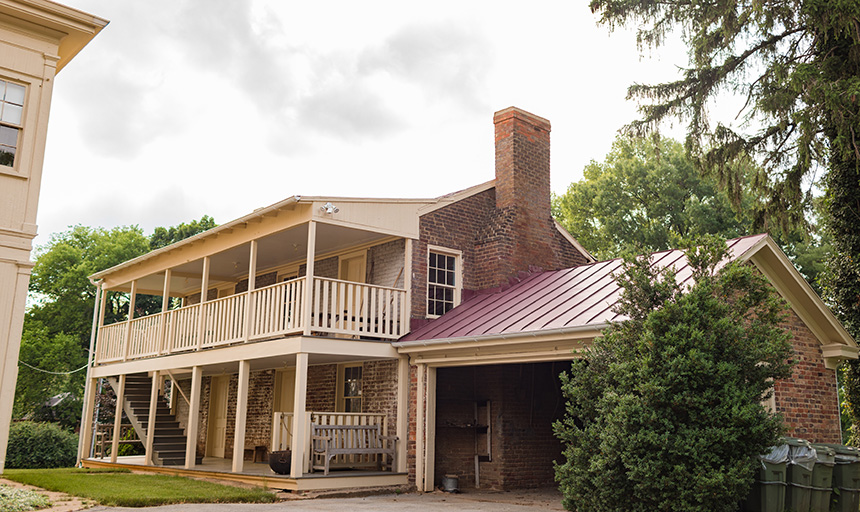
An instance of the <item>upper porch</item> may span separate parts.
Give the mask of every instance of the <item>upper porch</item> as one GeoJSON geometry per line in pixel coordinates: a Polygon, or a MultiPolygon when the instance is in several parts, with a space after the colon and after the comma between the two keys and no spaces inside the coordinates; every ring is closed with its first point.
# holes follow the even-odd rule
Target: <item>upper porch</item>
{"type": "Polygon", "coordinates": [[[293,197],[221,226],[91,276],[91,281],[99,287],[99,307],[95,324],[94,365],[103,365],[210,349],[291,336],[330,336],[368,340],[395,340],[409,330],[412,240],[418,237],[418,210],[426,201],[339,199],[293,197]],[[106,320],[106,303],[118,293],[127,298],[128,315],[114,321],[106,320]]]}

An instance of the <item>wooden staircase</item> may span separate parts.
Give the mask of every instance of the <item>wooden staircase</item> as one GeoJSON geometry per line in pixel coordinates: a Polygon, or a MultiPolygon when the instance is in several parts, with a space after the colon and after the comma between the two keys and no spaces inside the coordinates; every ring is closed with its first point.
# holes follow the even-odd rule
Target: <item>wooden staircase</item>
{"type": "MultiPolygon", "coordinates": [[[[153,444],[153,464],[164,466],[185,464],[187,436],[172,413],[162,396],[156,401],[156,409],[153,444]]],[[[125,392],[125,398],[123,408],[140,438],[145,444],[149,431],[148,427],[152,379],[145,374],[131,374],[126,377],[125,392]]],[[[202,462],[202,457],[198,455],[195,460],[198,465],[202,462]]],[[[116,390],[116,381],[111,378],[111,384],[116,390]]]]}

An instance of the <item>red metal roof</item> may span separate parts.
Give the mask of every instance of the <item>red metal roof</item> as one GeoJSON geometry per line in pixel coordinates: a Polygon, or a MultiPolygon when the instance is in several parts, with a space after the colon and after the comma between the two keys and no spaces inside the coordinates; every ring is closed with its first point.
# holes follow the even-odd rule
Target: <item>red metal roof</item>
{"type": "MultiPolygon", "coordinates": [[[[615,278],[623,263],[620,258],[562,270],[532,273],[505,290],[480,294],[404,337],[399,341],[413,341],[512,334],[531,333],[547,330],[593,326],[598,328],[609,322],[625,320],[622,316],[616,315],[613,311],[622,291],[615,278]]],[[[690,279],[692,272],[682,251],[672,250],[650,254],[653,265],[674,267],[679,283],[685,283],[690,279]]],[[[729,260],[736,260],[767,236],[763,234],[728,240],[729,260]]]]}

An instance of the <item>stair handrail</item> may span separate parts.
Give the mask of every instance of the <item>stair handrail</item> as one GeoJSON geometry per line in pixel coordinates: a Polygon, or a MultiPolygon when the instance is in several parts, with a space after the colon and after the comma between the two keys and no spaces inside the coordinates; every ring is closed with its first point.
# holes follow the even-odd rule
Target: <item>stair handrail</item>
{"type": "Polygon", "coordinates": [[[182,390],[178,383],[177,379],[173,375],[169,368],[166,372],[170,378],[172,383],[171,389],[176,388],[182,397],[190,408],[190,402],[188,398],[182,390]]]}

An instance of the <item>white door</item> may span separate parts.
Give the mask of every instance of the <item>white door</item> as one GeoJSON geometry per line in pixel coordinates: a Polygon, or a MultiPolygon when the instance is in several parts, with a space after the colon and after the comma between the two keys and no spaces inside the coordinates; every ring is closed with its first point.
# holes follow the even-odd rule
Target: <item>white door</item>
{"type": "Polygon", "coordinates": [[[229,376],[212,377],[210,385],[210,398],[206,455],[212,457],[225,458],[225,452],[227,419],[227,407],[229,376]]]}
{"type": "Polygon", "coordinates": [[[294,412],[295,386],[295,368],[293,367],[276,372],[275,393],[274,412],[294,412]]]}

